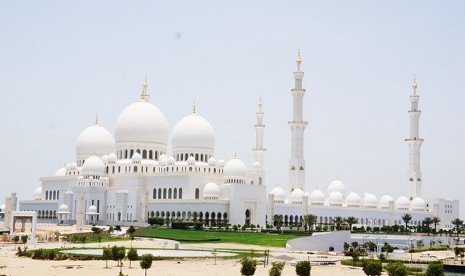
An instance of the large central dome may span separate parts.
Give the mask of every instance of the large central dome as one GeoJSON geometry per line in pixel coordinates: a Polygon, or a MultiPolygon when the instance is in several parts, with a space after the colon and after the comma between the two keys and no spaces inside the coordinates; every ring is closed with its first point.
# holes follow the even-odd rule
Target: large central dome
{"type": "Polygon", "coordinates": [[[173,149],[181,148],[185,148],[208,149],[213,150],[215,142],[214,131],[211,125],[206,119],[199,115],[194,113],[185,117],[177,123],[173,130],[172,137],[172,145],[173,149]]]}
{"type": "Polygon", "coordinates": [[[123,110],[117,119],[115,129],[115,139],[116,143],[134,142],[147,143],[152,143],[166,145],[168,140],[169,130],[167,121],[163,113],[154,105],[148,102],[141,100],[130,105],[123,110]]]}

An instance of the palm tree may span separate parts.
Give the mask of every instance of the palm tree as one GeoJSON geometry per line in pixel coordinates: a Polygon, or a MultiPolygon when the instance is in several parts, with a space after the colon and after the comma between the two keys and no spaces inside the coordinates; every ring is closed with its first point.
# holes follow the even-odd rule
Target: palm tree
{"type": "Polygon", "coordinates": [[[142,255],[140,263],[141,268],[145,270],[145,276],[147,276],[147,270],[152,267],[153,255],[151,254],[145,254],[143,255],[142,255]]]}
{"type": "Polygon", "coordinates": [[[342,217],[338,216],[334,218],[333,221],[333,222],[336,226],[336,230],[339,231],[341,227],[342,223],[343,225],[345,221],[342,217]]]}
{"type": "Polygon", "coordinates": [[[434,229],[436,233],[437,230],[437,226],[440,222],[441,221],[439,217],[435,216],[432,218],[432,222],[434,225],[434,229]]]}
{"type": "Polygon", "coordinates": [[[427,233],[429,237],[430,234],[430,225],[433,223],[432,218],[428,217],[426,217],[423,221],[423,225],[425,225],[427,229],[427,233]]]}
{"type": "Polygon", "coordinates": [[[273,217],[273,220],[275,225],[278,231],[279,229],[280,231],[283,221],[283,215],[279,215],[275,214],[273,217]]]}
{"type": "Polygon", "coordinates": [[[455,226],[456,230],[457,237],[459,236],[460,228],[462,228],[462,227],[464,223],[464,221],[458,218],[457,218],[453,220],[452,223],[455,226]]]}
{"type": "Polygon", "coordinates": [[[305,225],[308,226],[308,231],[310,232],[312,228],[313,230],[313,225],[317,223],[317,216],[312,214],[307,214],[303,217],[305,225]]]}
{"type": "Polygon", "coordinates": [[[406,229],[408,232],[408,225],[411,220],[412,220],[412,216],[409,214],[407,213],[405,214],[401,217],[405,224],[406,229]]]}
{"type": "Polygon", "coordinates": [[[358,223],[358,219],[352,216],[350,216],[346,218],[345,221],[349,226],[349,230],[352,231],[352,227],[353,225],[358,223]]]}

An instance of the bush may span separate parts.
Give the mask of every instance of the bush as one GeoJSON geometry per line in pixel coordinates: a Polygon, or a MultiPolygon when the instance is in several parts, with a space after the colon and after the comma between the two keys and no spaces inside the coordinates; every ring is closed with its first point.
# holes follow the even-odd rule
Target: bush
{"type": "Polygon", "coordinates": [[[285,265],[285,262],[274,262],[272,263],[272,267],[269,271],[269,276],[281,276],[283,270],[285,265]]]}
{"type": "Polygon", "coordinates": [[[444,276],[444,267],[442,263],[430,263],[428,266],[428,267],[425,274],[427,276],[444,276]]]}
{"type": "Polygon", "coordinates": [[[379,256],[379,260],[382,262],[384,262],[386,259],[386,257],[382,252],[379,256]]]}
{"type": "Polygon", "coordinates": [[[296,267],[296,274],[299,276],[310,276],[310,274],[311,266],[309,261],[300,261],[296,264],[295,269],[296,267]]]}
{"type": "MultiPolygon", "coordinates": [[[[150,217],[147,222],[153,227],[155,225],[164,225],[165,221],[163,218],[159,217],[150,217]]],[[[116,228],[115,229],[116,231],[116,228]]]]}
{"type": "Polygon", "coordinates": [[[245,258],[241,260],[241,264],[242,266],[240,272],[241,270],[241,275],[246,276],[251,276],[255,274],[257,264],[256,260],[254,260],[249,258],[245,258]]]}
{"type": "Polygon", "coordinates": [[[365,274],[370,276],[375,275],[381,275],[382,269],[382,265],[381,261],[373,260],[368,260],[364,263],[363,268],[363,270],[365,274]]]}
{"type": "Polygon", "coordinates": [[[396,263],[390,263],[386,266],[386,270],[387,270],[389,276],[406,276],[407,274],[407,268],[403,263],[399,262],[394,262],[396,263]]]}

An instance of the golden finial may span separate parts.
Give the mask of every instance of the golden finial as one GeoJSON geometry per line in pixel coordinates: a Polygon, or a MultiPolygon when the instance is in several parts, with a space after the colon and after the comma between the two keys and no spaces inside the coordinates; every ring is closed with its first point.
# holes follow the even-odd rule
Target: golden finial
{"type": "Polygon", "coordinates": [[[98,114],[99,113],[96,113],[95,120],[95,125],[99,125],[98,114]]]}
{"type": "Polygon", "coordinates": [[[300,47],[298,50],[297,60],[296,61],[299,66],[302,62],[301,54],[300,51],[300,47]]]}
{"type": "Polygon", "coordinates": [[[196,114],[196,105],[194,100],[193,107],[193,112],[192,110],[193,114],[196,114]]]}
{"type": "Polygon", "coordinates": [[[417,84],[416,80],[416,76],[415,74],[413,78],[413,82],[412,86],[414,94],[416,94],[417,84]]]}
{"type": "Polygon", "coordinates": [[[147,76],[146,74],[141,94],[141,100],[146,101],[147,99],[148,94],[147,93],[148,87],[147,76]]]}

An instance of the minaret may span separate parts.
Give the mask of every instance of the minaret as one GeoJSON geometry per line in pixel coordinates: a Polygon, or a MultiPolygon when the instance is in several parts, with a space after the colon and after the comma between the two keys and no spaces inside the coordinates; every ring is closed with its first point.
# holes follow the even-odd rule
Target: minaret
{"type": "Polygon", "coordinates": [[[255,161],[260,163],[261,167],[262,169],[263,167],[264,155],[266,151],[266,150],[263,146],[263,135],[265,126],[263,123],[263,118],[264,114],[262,110],[262,105],[263,107],[261,96],[258,103],[258,112],[256,112],[256,114],[257,122],[255,126],[256,134],[256,145],[254,149],[253,150],[255,158],[255,161]]]}
{"type": "Polygon", "coordinates": [[[409,152],[409,164],[407,178],[408,176],[409,196],[412,197],[422,197],[422,176],[420,168],[420,149],[423,142],[419,135],[419,119],[421,112],[418,108],[419,97],[416,93],[417,85],[415,76],[412,85],[413,93],[410,97],[411,105],[411,109],[408,111],[410,119],[410,137],[405,140],[407,144],[409,152]]]}
{"type": "Polygon", "coordinates": [[[305,89],[302,88],[302,80],[305,74],[299,69],[302,62],[299,50],[296,62],[297,64],[297,69],[294,73],[295,86],[291,91],[293,98],[293,119],[288,122],[291,132],[291,155],[289,163],[289,188],[292,192],[295,188],[299,188],[305,191],[305,162],[303,152],[304,154],[304,131],[309,122],[303,121],[303,98],[305,94],[305,89]]]}

